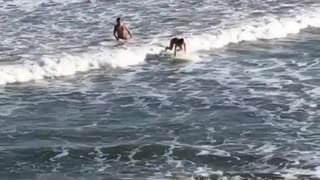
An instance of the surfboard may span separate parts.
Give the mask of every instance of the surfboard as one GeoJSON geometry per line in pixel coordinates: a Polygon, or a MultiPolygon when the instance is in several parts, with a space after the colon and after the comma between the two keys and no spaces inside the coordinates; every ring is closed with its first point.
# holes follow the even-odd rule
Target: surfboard
{"type": "Polygon", "coordinates": [[[126,48],[126,44],[127,42],[128,41],[120,40],[116,42],[115,43],[113,46],[113,47],[118,48],[126,48]]]}
{"type": "Polygon", "coordinates": [[[160,59],[160,61],[168,61],[173,58],[171,57],[175,57],[174,56],[171,52],[164,51],[161,51],[159,55],[160,59]]]}
{"type": "Polygon", "coordinates": [[[172,52],[165,51],[161,51],[159,55],[160,59],[160,61],[164,61],[176,63],[181,63],[188,62],[192,61],[188,56],[183,54],[184,53],[177,53],[175,57],[172,52]]]}
{"type": "Polygon", "coordinates": [[[103,46],[108,46],[121,49],[123,48],[124,49],[128,48],[127,47],[126,45],[127,41],[123,40],[121,40],[117,41],[113,39],[111,40],[104,40],[98,43],[103,46]]]}

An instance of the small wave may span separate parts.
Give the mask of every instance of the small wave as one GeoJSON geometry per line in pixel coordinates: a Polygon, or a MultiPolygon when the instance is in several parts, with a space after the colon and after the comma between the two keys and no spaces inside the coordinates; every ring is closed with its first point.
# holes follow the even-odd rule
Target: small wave
{"type": "MultiPolygon", "coordinates": [[[[147,45],[149,46],[135,47],[130,47],[126,49],[101,49],[97,52],[90,52],[79,55],[62,55],[59,57],[42,57],[40,61],[25,61],[21,64],[7,65],[0,65],[0,84],[4,85],[9,83],[24,82],[47,78],[52,78],[73,75],[78,72],[84,72],[96,69],[100,69],[106,67],[120,67],[122,68],[143,63],[148,55],[153,54],[158,55],[161,49],[160,45],[147,45]]],[[[303,29],[309,27],[320,27],[320,9],[318,10],[314,10],[313,13],[307,13],[303,15],[299,15],[289,18],[284,18],[266,17],[249,22],[244,22],[232,28],[226,29],[220,29],[218,33],[213,32],[199,35],[191,35],[187,38],[188,50],[189,54],[194,55],[201,50],[209,50],[223,47],[231,43],[238,43],[244,41],[253,41],[261,39],[266,39],[283,38],[290,34],[298,33],[303,29]]],[[[168,45],[168,42],[161,41],[160,44],[168,45]]]]}
{"type": "MultiPolygon", "coordinates": [[[[27,0],[13,0],[9,1],[4,1],[2,5],[3,5],[2,7],[6,7],[15,6],[22,10],[27,11],[31,11],[38,7],[39,6],[43,4],[49,4],[53,3],[66,4],[76,3],[85,2],[91,2],[88,0],[71,0],[67,1],[61,0],[31,0],[33,1],[27,0]]],[[[5,10],[5,8],[4,9],[1,10],[5,10]]]]}
{"type": "Polygon", "coordinates": [[[44,57],[39,61],[32,61],[28,60],[20,64],[0,65],[0,84],[4,85],[9,83],[24,82],[36,80],[47,78],[52,78],[73,75],[79,72],[85,72],[90,70],[99,69],[106,67],[110,67],[114,68],[121,67],[121,68],[139,64],[143,63],[145,59],[146,54],[155,52],[159,53],[160,49],[156,50],[152,48],[131,48],[133,49],[121,50],[114,50],[102,49],[98,52],[88,53],[84,53],[80,55],[63,55],[60,57],[49,57],[51,56],[44,57]]]}
{"type": "Polygon", "coordinates": [[[221,48],[231,43],[238,43],[244,41],[254,41],[262,39],[271,39],[282,38],[286,37],[291,34],[295,34],[308,27],[320,27],[320,9],[315,9],[313,13],[308,13],[301,15],[297,15],[293,17],[287,18],[283,18],[268,16],[252,21],[242,23],[232,28],[227,28],[218,32],[207,33],[200,35],[194,35],[187,38],[188,43],[191,51],[208,50],[215,48],[221,48]]]}

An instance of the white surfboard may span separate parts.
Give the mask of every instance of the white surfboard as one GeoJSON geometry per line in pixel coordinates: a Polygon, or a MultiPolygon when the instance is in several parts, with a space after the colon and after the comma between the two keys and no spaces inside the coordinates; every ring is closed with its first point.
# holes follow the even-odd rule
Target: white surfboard
{"type": "Polygon", "coordinates": [[[165,51],[161,51],[159,55],[160,59],[160,61],[167,61],[176,63],[180,63],[192,61],[193,60],[182,52],[177,52],[176,56],[171,52],[165,51]]]}

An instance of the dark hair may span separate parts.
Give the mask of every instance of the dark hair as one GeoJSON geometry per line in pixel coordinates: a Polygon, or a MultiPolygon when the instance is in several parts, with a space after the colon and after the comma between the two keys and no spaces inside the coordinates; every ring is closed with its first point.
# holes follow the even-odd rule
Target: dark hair
{"type": "Polygon", "coordinates": [[[119,17],[115,20],[118,22],[120,22],[121,18],[119,17]]]}
{"type": "Polygon", "coordinates": [[[182,38],[178,40],[177,43],[178,44],[182,44],[180,45],[184,44],[184,38],[182,38]]]}

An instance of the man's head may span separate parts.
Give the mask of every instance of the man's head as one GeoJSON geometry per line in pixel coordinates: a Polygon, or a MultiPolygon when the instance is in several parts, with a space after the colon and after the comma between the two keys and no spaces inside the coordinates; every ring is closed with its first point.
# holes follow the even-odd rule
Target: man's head
{"type": "Polygon", "coordinates": [[[179,45],[183,45],[184,43],[184,39],[182,38],[178,40],[177,43],[179,45]]]}
{"type": "Polygon", "coordinates": [[[117,23],[121,23],[121,18],[119,16],[116,20],[117,23]]]}

